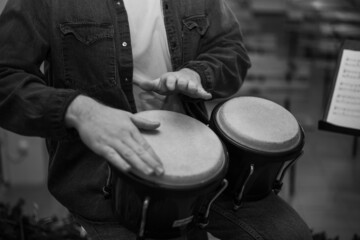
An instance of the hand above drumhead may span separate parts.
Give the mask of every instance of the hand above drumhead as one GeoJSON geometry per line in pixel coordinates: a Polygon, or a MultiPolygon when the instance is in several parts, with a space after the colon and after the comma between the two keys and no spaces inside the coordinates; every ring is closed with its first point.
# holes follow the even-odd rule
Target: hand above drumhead
{"type": "Polygon", "coordinates": [[[152,81],[136,82],[134,83],[144,90],[149,91],[153,91],[163,95],[169,95],[175,93],[181,93],[189,97],[194,98],[199,98],[203,99],[208,100],[212,98],[211,94],[204,90],[203,86],[202,86],[200,77],[198,73],[188,68],[184,68],[176,72],[169,72],[164,74],[159,78],[152,81]]]}
{"type": "Polygon", "coordinates": [[[65,116],[67,126],[76,128],[83,142],[94,152],[103,157],[114,167],[123,171],[128,171],[131,169],[137,170],[145,174],[155,174],[160,175],[164,172],[161,161],[153,150],[140,133],[139,129],[154,130],[160,126],[160,122],[153,122],[135,116],[128,112],[108,107],[97,102],[91,98],[79,95],[70,105],[65,116]]]}

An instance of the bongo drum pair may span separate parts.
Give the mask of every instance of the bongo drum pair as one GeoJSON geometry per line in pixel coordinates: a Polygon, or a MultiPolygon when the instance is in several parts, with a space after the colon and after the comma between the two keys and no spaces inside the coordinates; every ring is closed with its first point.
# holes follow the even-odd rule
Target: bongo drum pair
{"type": "Polygon", "coordinates": [[[148,237],[161,239],[179,237],[196,225],[203,226],[207,224],[207,219],[211,205],[222,192],[227,188],[226,193],[234,196],[234,209],[239,208],[242,202],[262,199],[274,190],[280,191],[281,181],[287,168],[301,155],[304,142],[304,134],[301,127],[291,113],[275,103],[267,100],[253,97],[240,97],[231,99],[216,106],[212,113],[209,127],[198,121],[185,115],[173,112],[157,110],[137,113],[140,117],[161,122],[159,129],[152,131],[142,131],[142,134],[163,162],[165,172],[163,176],[149,176],[136,172],[125,173],[115,170],[118,177],[115,184],[114,201],[114,207],[124,225],[134,232],[138,232],[138,238],[148,237]]]}

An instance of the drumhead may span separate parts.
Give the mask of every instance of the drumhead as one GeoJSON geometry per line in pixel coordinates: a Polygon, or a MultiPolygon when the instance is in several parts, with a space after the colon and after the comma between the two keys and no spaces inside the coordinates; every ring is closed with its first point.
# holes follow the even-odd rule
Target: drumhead
{"type": "Polygon", "coordinates": [[[208,127],[199,121],[186,115],[174,112],[161,110],[152,110],[137,113],[136,116],[153,121],[159,121],[161,124],[159,128],[151,131],[141,130],[141,133],[158,155],[164,166],[164,172],[163,176],[158,176],[152,175],[148,176],[138,172],[133,172],[138,176],[146,180],[160,185],[181,186],[190,186],[205,183],[213,179],[220,173],[224,171],[226,157],[222,143],[215,133],[208,127]]]}
{"type": "Polygon", "coordinates": [[[302,137],[300,127],[296,119],[291,113],[281,106],[271,101],[265,99],[254,97],[238,97],[227,101],[216,110],[215,117],[216,124],[223,134],[237,144],[257,151],[269,153],[278,153],[290,151],[299,145],[302,137]]]}

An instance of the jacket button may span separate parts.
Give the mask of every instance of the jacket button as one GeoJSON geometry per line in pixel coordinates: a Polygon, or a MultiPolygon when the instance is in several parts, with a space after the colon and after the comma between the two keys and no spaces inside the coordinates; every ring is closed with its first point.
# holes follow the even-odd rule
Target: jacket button
{"type": "Polygon", "coordinates": [[[120,6],[122,4],[120,3],[122,2],[118,1],[115,3],[120,6]]]}
{"type": "Polygon", "coordinates": [[[123,42],[122,45],[124,47],[128,46],[127,45],[127,42],[123,42]]]}

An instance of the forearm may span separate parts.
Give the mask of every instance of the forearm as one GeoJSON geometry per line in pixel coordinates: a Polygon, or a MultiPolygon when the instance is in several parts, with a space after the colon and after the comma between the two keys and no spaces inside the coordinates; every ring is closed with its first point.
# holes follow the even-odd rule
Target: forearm
{"type": "Polygon", "coordinates": [[[6,129],[22,135],[33,136],[37,136],[49,138],[60,139],[68,135],[68,130],[64,123],[64,117],[65,111],[70,103],[79,93],[73,90],[67,89],[56,89],[47,86],[40,78],[28,73],[22,71],[6,68],[0,66],[0,126],[6,129]]]}
{"type": "Polygon", "coordinates": [[[243,42],[243,38],[239,24],[230,10],[224,2],[219,0],[209,0],[207,3],[208,15],[210,22],[209,26],[201,41],[197,56],[195,59],[187,63],[185,67],[190,68],[198,72],[201,77],[204,88],[212,94],[214,98],[224,97],[228,97],[235,93],[241,86],[243,82],[250,64],[250,60],[248,56],[243,42]]]}

